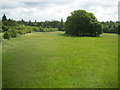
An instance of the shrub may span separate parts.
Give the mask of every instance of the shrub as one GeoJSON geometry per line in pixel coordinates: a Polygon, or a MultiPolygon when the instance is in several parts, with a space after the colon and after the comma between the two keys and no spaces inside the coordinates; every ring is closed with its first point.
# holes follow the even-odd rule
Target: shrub
{"type": "Polygon", "coordinates": [[[17,37],[17,31],[15,29],[11,28],[10,27],[9,32],[11,35],[11,37],[14,37],[12,38],[17,37]]]}
{"type": "Polygon", "coordinates": [[[40,32],[39,31],[38,27],[34,27],[32,30],[36,32],[40,32]]]}
{"type": "Polygon", "coordinates": [[[44,30],[44,28],[40,26],[39,29],[40,32],[43,32],[44,30]]]}
{"type": "Polygon", "coordinates": [[[57,31],[58,31],[58,28],[44,28],[44,30],[42,31],[46,32],[57,31]]]}
{"type": "Polygon", "coordinates": [[[29,26],[27,26],[25,27],[26,33],[31,33],[33,30],[32,31],[33,27],[29,26]]]}
{"type": "Polygon", "coordinates": [[[2,32],[2,28],[0,26],[0,34],[2,32]]]}
{"type": "Polygon", "coordinates": [[[18,30],[17,33],[23,35],[24,34],[23,30],[18,30]]]}
{"type": "Polygon", "coordinates": [[[2,28],[3,32],[6,31],[8,31],[9,27],[8,27],[4,25],[2,25],[2,28]]]}
{"type": "Polygon", "coordinates": [[[8,41],[11,37],[11,36],[10,32],[6,31],[3,36],[5,38],[3,39],[8,39],[8,41]]]}

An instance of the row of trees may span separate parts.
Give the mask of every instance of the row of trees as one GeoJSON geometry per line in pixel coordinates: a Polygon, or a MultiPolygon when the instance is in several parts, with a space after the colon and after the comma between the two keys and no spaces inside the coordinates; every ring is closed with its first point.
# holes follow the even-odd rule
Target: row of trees
{"type": "MultiPolygon", "coordinates": [[[[33,31],[33,27],[29,26],[23,26],[25,27],[21,26],[17,27],[19,26],[14,26],[10,27],[9,28],[7,27],[7,29],[3,29],[4,35],[3,34],[4,39],[8,39],[17,37],[18,35],[22,35],[27,33],[31,33],[33,31]]],[[[2,26],[2,27],[6,27],[7,26],[2,26]]]]}
{"type": "Polygon", "coordinates": [[[9,18],[8,20],[5,14],[4,14],[2,18],[2,24],[3,22],[2,27],[1,29],[0,27],[0,32],[3,32],[4,34],[4,39],[8,39],[18,37],[16,36],[20,35],[33,32],[33,31],[36,32],[44,32],[59,31],[57,30],[62,31],[63,26],[64,24],[62,18],[61,21],[52,21],[38,22],[35,20],[35,22],[31,22],[29,19],[29,21],[25,21],[22,19],[21,21],[17,21],[9,18]]]}
{"type": "Polygon", "coordinates": [[[118,33],[118,28],[119,22],[115,22],[111,21],[110,22],[108,21],[106,22],[101,22],[102,26],[102,29],[104,33],[118,33]]]}
{"type": "Polygon", "coordinates": [[[61,17],[61,21],[54,20],[52,21],[46,21],[44,22],[40,21],[42,22],[37,22],[36,19],[33,23],[31,20],[27,21],[26,21],[22,19],[18,21],[14,20],[9,18],[8,20],[5,14],[4,14],[2,18],[3,25],[8,26],[17,26],[21,25],[28,26],[40,27],[40,26],[44,28],[58,28],[59,31],[63,31],[62,30],[64,26],[64,23],[62,18],[61,17]]]}
{"type": "Polygon", "coordinates": [[[18,33],[19,34],[31,33],[32,31],[39,32],[43,32],[60,31],[66,31],[64,32],[71,35],[84,36],[92,36],[97,37],[95,36],[100,36],[100,34],[105,33],[116,33],[120,34],[120,26],[118,22],[111,22],[113,21],[107,22],[109,21],[105,22],[101,22],[97,21],[97,19],[94,15],[93,13],[87,12],[84,10],[76,10],[72,12],[71,11],[71,16],[68,16],[66,22],[63,22],[63,20],[61,17],[61,21],[53,20],[54,21],[37,22],[36,20],[33,22],[29,20],[30,21],[26,21],[22,19],[22,20],[17,21],[9,18],[8,20],[5,14],[4,14],[2,18],[2,29],[0,26],[0,32],[4,31],[3,32],[5,33],[4,36],[5,39],[10,39],[10,37],[16,37],[18,33]]]}
{"type": "Polygon", "coordinates": [[[58,31],[58,28],[44,28],[40,26],[41,27],[27,26],[16,26],[8,27],[4,25],[1,27],[4,29],[2,29],[4,33],[4,37],[3,35],[4,39],[8,39],[17,37],[19,35],[23,35],[27,33],[36,32],[47,32],[58,31]]]}
{"type": "Polygon", "coordinates": [[[58,31],[58,28],[48,28],[46,27],[44,28],[40,26],[41,27],[35,27],[34,26],[33,31],[38,32],[47,32],[58,31]]]}

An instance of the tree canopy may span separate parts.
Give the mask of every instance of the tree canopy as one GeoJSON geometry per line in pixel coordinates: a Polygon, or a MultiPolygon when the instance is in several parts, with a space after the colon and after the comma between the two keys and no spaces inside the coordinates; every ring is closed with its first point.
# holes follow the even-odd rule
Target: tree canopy
{"type": "Polygon", "coordinates": [[[85,36],[100,36],[98,35],[102,34],[102,29],[101,25],[97,20],[93,13],[86,12],[85,10],[76,10],[72,12],[71,11],[71,16],[68,16],[65,24],[65,32],[72,35],[77,35],[80,36],[78,35],[85,36]]]}

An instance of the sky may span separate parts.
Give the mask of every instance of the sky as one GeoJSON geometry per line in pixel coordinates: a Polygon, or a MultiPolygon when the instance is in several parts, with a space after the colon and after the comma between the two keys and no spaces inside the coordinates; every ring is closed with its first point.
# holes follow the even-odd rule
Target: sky
{"type": "Polygon", "coordinates": [[[79,10],[80,9],[88,11],[86,12],[90,12],[94,13],[94,14],[98,20],[99,21],[118,21],[118,4],[119,0],[2,0],[1,3],[2,4],[0,10],[1,8],[2,13],[0,13],[1,18],[4,15],[2,14],[6,14],[7,18],[12,18],[16,20],[20,20],[23,19],[27,21],[29,20],[33,21],[38,20],[36,21],[54,20],[58,20],[60,21],[62,17],[65,22],[68,15],[69,16],[71,15],[69,14],[75,10],[79,10]]]}

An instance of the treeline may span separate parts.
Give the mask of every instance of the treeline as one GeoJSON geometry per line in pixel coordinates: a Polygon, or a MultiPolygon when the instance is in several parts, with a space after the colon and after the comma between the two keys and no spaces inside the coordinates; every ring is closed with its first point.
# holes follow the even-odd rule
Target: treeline
{"type": "MultiPolygon", "coordinates": [[[[62,18],[61,17],[61,21],[54,20],[52,21],[46,21],[42,22],[44,21],[39,22],[35,20],[34,22],[30,20],[28,21],[26,21],[22,19],[18,21],[14,20],[9,18],[8,20],[5,14],[4,14],[2,18],[2,27],[0,27],[0,32],[3,32],[4,33],[3,37],[5,38],[3,39],[8,39],[16,37],[19,35],[22,35],[27,33],[36,32],[45,32],[60,31],[64,31],[64,28],[67,23],[67,21],[65,22],[64,23],[62,18]]],[[[102,26],[102,32],[105,33],[116,33],[120,34],[120,26],[119,22],[108,21],[106,22],[100,22],[100,23],[102,26]]],[[[77,24],[79,24],[78,22],[77,24]]]]}
{"type": "Polygon", "coordinates": [[[102,25],[102,29],[104,33],[116,33],[120,34],[119,31],[120,31],[118,27],[119,26],[120,26],[118,21],[114,22],[112,21],[108,21],[106,22],[101,22],[102,25]]]}
{"type": "Polygon", "coordinates": [[[0,28],[0,32],[3,32],[4,33],[3,37],[5,38],[3,39],[8,39],[13,38],[18,36],[16,35],[22,35],[27,33],[36,32],[46,32],[59,31],[63,31],[64,23],[62,18],[61,17],[61,21],[54,20],[52,21],[38,22],[36,20],[33,22],[29,21],[31,20],[27,21],[26,21],[22,19],[21,21],[17,21],[9,18],[8,20],[5,14],[4,14],[2,18],[2,27],[0,28]]]}
{"type": "Polygon", "coordinates": [[[33,23],[31,20],[27,21],[23,20],[24,19],[17,21],[9,18],[8,20],[5,14],[4,14],[2,18],[2,21],[3,25],[8,26],[17,26],[21,25],[28,26],[40,27],[40,26],[44,28],[58,28],[59,31],[63,31],[62,30],[64,26],[64,23],[62,18],[61,17],[61,21],[54,20],[52,21],[46,21],[44,22],[40,21],[42,22],[37,22],[36,19],[33,23]]]}

